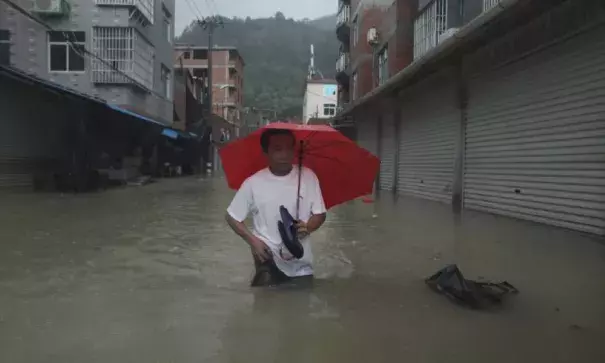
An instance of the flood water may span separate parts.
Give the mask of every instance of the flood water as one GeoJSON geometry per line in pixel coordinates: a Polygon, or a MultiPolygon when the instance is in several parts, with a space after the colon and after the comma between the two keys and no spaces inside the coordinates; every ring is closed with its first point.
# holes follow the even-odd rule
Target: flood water
{"type": "Polygon", "coordinates": [[[357,201],[331,211],[325,226],[314,237],[317,278],[315,287],[303,289],[251,289],[248,285],[253,269],[249,249],[226,226],[222,215],[233,194],[227,190],[222,179],[170,179],[142,187],[132,187],[85,195],[19,194],[1,195],[0,228],[0,362],[139,362],[143,363],[254,362],[465,362],[605,362],[605,244],[601,240],[555,228],[470,212],[457,219],[447,206],[411,199],[393,200],[385,195],[374,205],[357,201]],[[467,277],[509,281],[522,292],[496,312],[475,312],[454,305],[427,288],[422,280],[447,263],[457,263],[467,277]]]}

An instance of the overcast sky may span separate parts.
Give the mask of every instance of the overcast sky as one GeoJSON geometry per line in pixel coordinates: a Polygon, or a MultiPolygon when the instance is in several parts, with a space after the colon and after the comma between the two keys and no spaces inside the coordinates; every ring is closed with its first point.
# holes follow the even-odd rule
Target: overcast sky
{"type": "Polygon", "coordinates": [[[180,34],[182,31],[195,17],[193,7],[194,9],[196,4],[203,16],[218,14],[228,17],[236,16],[243,18],[249,16],[253,18],[273,16],[277,11],[281,11],[288,18],[301,19],[306,18],[313,19],[337,12],[338,0],[175,0],[176,4],[176,34],[180,34]]]}

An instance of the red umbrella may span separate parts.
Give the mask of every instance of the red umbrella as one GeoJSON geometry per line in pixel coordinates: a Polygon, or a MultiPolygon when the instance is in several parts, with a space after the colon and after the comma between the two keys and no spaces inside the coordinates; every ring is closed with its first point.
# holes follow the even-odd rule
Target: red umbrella
{"type": "Polygon", "coordinates": [[[380,162],[378,158],[333,128],[325,125],[306,125],[283,123],[272,123],[258,130],[244,138],[236,140],[221,148],[219,152],[229,187],[237,190],[246,179],[260,170],[267,167],[267,161],[260,145],[260,139],[263,132],[268,128],[292,130],[297,140],[297,152],[299,157],[302,143],[302,164],[315,172],[319,180],[326,208],[334,206],[354,199],[372,193],[374,180],[379,170],[380,162]]]}

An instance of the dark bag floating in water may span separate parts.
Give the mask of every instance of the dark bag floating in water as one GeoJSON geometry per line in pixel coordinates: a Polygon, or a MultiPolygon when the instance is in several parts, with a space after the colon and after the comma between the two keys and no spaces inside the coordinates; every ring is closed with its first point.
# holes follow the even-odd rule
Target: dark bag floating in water
{"type": "Polygon", "coordinates": [[[478,282],[465,279],[456,265],[449,265],[439,271],[435,274],[425,280],[428,286],[437,292],[445,295],[456,303],[470,307],[474,309],[482,309],[501,304],[506,295],[519,293],[517,289],[506,281],[498,283],[486,282],[478,282]]]}
{"type": "Polygon", "coordinates": [[[295,220],[284,206],[280,206],[281,221],[278,221],[278,229],[284,244],[288,250],[294,257],[298,259],[302,258],[304,254],[304,250],[301,243],[298,239],[296,226],[295,224],[295,220]]]}

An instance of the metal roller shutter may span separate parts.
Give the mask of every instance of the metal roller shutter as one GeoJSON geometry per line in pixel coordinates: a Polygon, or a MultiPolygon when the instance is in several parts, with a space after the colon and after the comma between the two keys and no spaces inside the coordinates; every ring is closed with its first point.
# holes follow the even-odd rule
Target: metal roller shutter
{"type": "Polygon", "coordinates": [[[23,112],[19,108],[33,113],[40,106],[29,107],[21,102],[17,97],[21,96],[24,100],[28,99],[33,103],[30,98],[23,92],[21,92],[23,87],[17,87],[13,81],[7,81],[3,79],[4,84],[0,85],[0,108],[3,112],[2,122],[0,124],[0,188],[27,187],[31,186],[33,182],[34,159],[28,156],[31,154],[29,144],[33,143],[31,135],[35,135],[37,130],[30,126],[33,117],[24,117],[23,112]]]}
{"type": "Polygon", "coordinates": [[[396,144],[395,129],[394,119],[392,113],[387,113],[381,120],[381,130],[380,153],[381,162],[380,171],[380,189],[392,191],[394,187],[394,180],[396,144]]]}
{"type": "Polygon", "coordinates": [[[33,180],[33,169],[31,165],[27,160],[9,159],[0,157],[0,188],[27,187],[32,186],[33,180]]]}
{"type": "Polygon", "coordinates": [[[516,63],[472,79],[469,85],[469,104],[466,137],[464,191],[466,208],[473,209],[604,235],[605,231],[605,36],[605,27],[601,26],[589,33],[585,33],[516,63]]]}
{"type": "Polygon", "coordinates": [[[378,138],[377,120],[371,119],[369,120],[364,120],[357,123],[358,130],[357,133],[357,141],[359,145],[375,155],[378,155],[378,138]]]}
{"type": "Polygon", "coordinates": [[[460,112],[456,106],[456,95],[453,80],[445,75],[438,75],[413,88],[403,98],[401,116],[398,175],[397,187],[400,194],[415,196],[451,204],[456,149],[456,143],[459,137],[460,112]]]}
{"type": "Polygon", "coordinates": [[[0,188],[29,187],[33,185],[34,174],[50,161],[55,160],[65,154],[66,144],[64,127],[67,117],[65,110],[54,95],[50,95],[37,89],[3,77],[0,81],[0,110],[2,110],[2,116],[0,124],[0,188]]]}

